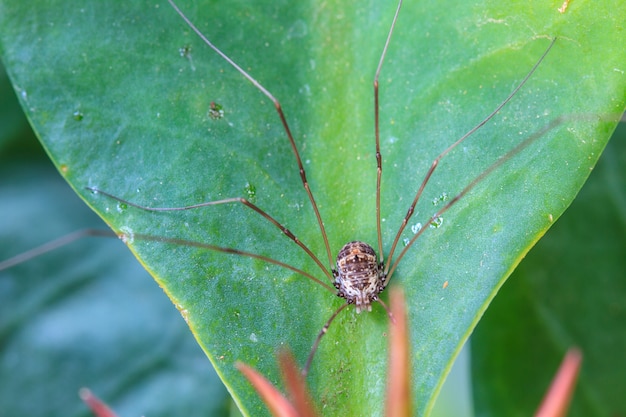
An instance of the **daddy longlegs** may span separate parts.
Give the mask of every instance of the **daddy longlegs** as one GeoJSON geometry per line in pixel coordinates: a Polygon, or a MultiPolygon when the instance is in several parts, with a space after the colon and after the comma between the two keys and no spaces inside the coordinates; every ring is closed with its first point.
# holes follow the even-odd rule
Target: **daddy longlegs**
{"type": "MultiPolygon", "coordinates": [[[[346,300],[323,325],[314,341],[302,372],[307,375],[318,346],[335,318],[350,304],[354,304],[357,312],[372,309],[371,302],[378,302],[387,311],[387,307],[378,296],[387,287],[401,260],[427,227],[420,228],[401,250],[399,246],[402,234],[409,222],[428,182],[442,159],[495,116],[517,93],[531,77],[552,48],[556,39],[552,40],[547,48],[527,74],[502,102],[479,123],[449,146],[434,159],[420,184],[399,227],[388,253],[384,257],[381,217],[381,194],[383,166],[380,144],[379,99],[379,79],[403,1],[398,3],[374,76],[374,109],[376,174],[376,212],[377,250],[368,244],[360,241],[352,241],[343,246],[335,259],[332,254],[326,231],[312,191],[309,186],[304,166],[295,140],[279,102],[272,94],[250,74],[214,45],[187,17],[172,0],[168,0],[170,4],[186,23],[212,50],[250,82],[273,103],[294,155],[302,183],[316,217],[328,261],[328,267],[302,242],[279,221],[247,199],[239,197],[228,198],[180,207],[147,207],[118,197],[95,187],[87,187],[91,191],[135,208],[155,212],[180,211],[225,204],[240,204],[252,210],[272,224],[303,250],[318,266],[328,282],[300,269],[269,257],[237,249],[173,238],[150,236],[138,233],[123,238],[178,244],[257,259],[286,268],[311,280],[346,300]]],[[[448,200],[425,224],[433,223],[491,173],[559,124],[558,118],[532,134],[497,160],[469,183],[457,194],[448,200]]],[[[80,233],[62,241],[65,243],[85,233],[80,233]]],[[[51,246],[59,246],[58,242],[51,246]]]]}
{"type": "MultiPolygon", "coordinates": [[[[190,28],[217,54],[251,83],[272,102],[293,152],[303,188],[307,195],[316,218],[328,260],[328,267],[312,251],[278,220],[247,199],[238,196],[179,207],[149,207],[126,200],[95,187],[86,187],[94,193],[103,195],[125,205],[151,212],[181,211],[226,204],[239,204],[255,212],[278,229],[305,252],[317,265],[328,282],[318,278],[312,274],[273,258],[233,248],[172,238],[150,236],[138,233],[121,237],[191,246],[256,259],[283,267],[306,277],[346,300],[330,317],[322,327],[314,341],[312,347],[302,371],[303,375],[307,375],[317,348],[335,318],[350,304],[354,304],[357,313],[364,310],[371,311],[373,302],[378,302],[390,315],[389,310],[379,295],[388,285],[401,260],[427,227],[419,229],[400,251],[399,245],[402,234],[409,222],[428,182],[442,159],[495,116],[517,93],[531,77],[552,48],[556,39],[552,40],[547,48],[524,78],[496,108],[479,123],[449,146],[434,159],[415,194],[401,223],[386,257],[383,249],[381,215],[381,193],[383,166],[380,144],[379,103],[379,79],[403,1],[398,3],[374,76],[374,107],[376,175],[376,209],[377,251],[367,243],[360,241],[351,241],[343,246],[334,259],[320,211],[308,182],[305,170],[296,141],[280,104],[270,91],[208,39],[172,0],[167,0],[190,28]]],[[[447,211],[492,172],[558,124],[556,120],[528,137],[496,161],[445,203],[425,224],[434,224],[447,211]]]]}

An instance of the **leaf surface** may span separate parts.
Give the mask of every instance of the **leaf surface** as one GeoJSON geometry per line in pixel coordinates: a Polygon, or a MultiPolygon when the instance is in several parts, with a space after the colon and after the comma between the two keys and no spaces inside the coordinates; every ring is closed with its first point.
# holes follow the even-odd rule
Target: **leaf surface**
{"type": "MultiPolygon", "coordinates": [[[[166,3],[126,2],[78,6],[61,0],[32,8],[7,0],[0,3],[2,56],[29,119],[57,167],[75,190],[116,231],[192,240],[270,256],[325,279],[313,261],[280,231],[249,209],[235,203],[181,212],[149,213],[84,190],[93,186],[135,203],[156,207],[175,207],[243,195],[285,225],[326,264],[327,255],[282,125],[271,102],[217,55],[204,46],[166,3]],[[210,118],[211,101],[223,107],[223,118],[210,118]]],[[[560,115],[616,115],[624,110],[626,53],[621,46],[624,7],[617,2],[573,2],[564,14],[551,4],[472,3],[454,1],[443,3],[405,2],[381,77],[381,143],[384,169],[382,197],[383,239],[386,252],[432,159],[494,109],[524,77],[556,35],[557,43],[530,81],[495,119],[443,160],[429,184],[403,239],[436,211],[431,201],[444,193],[454,196],[494,161],[560,115]]],[[[376,246],[374,137],[372,79],[395,7],[394,2],[206,2],[181,2],[180,6],[213,42],[249,72],[281,101],[299,148],[328,233],[333,255],[348,241],[358,239],[376,246]]],[[[421,416],[426,414],[449,366],[494,294],[522,257],[572,201],[603,149],[615,124],[587,118],[558,126],[488,177],[444,215],[442,227],[425,232],[398,267],[391,284],[405,287],[413,340],[415,402],[421,416]]],[[[320,328],[342,301],[304,277],[260,261],[178,245],[136,239],[129,245],[181,312],[244,413],[257,416],[267,412],[232,363],[242,360],[277,382],[276,349],[288,344],[302,364],[320,328]]],[[[338,318],[323,341],[308,379],[328,415],[380,415],[384,396],[387,317],[377,305],[372,313],[358,316],[351,309],[338,318]]]]}

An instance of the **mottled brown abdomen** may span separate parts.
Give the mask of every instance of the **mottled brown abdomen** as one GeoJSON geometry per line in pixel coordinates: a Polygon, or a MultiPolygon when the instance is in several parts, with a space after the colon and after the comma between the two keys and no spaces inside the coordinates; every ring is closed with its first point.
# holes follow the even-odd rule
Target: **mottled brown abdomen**
{"type": "Polygon", "coordinates": [[[345,244],[337,256],[336,270],[333,271],[335,278],[334,286],[338,289],[338,296],[346,299],[348,303],[355,304],[357,313],[365,309],[371,312],[371,302],[376,300],[379,293],[384,289],[383,268],[378,262],[376,253],[370,245],[360,241],[355,241],[345,244]]]}

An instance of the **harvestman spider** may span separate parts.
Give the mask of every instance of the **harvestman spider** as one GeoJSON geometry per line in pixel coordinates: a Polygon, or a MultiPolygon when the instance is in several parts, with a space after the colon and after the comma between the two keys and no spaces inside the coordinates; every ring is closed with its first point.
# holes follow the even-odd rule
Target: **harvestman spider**
{"type": "MultiPolygon", "coordinates": [[[[329,268],[325,267],[318,257],[288,229],[266,212],[245,198],[230,198],[180,207],[168,207],[154,208],[136,204],[95,188],[88,189],[133,207],[148,211],[178,211],[223,204],[239,203],[253,210],[270,222],[309,255],[336,289],[336,295],[347,300],[337,309],[326,322],[317,336],[302,372],[307,374],[320,341],[338,314],[349,304],[354,304],[358,313],[364,310],[371,311],[371,303],[377,301],[389,312],[379,295],[387,286],[400,261],[426,228],[418,230],[392,263],[385,264],[382,240],[381,219],[381,200],[382,158],[380,150],[379,111],[379,77],[403,0],[398,3],[376,71],[374,81],[375,138],[377,170],[376,191],[376,221],[379,259],[373,248],[365,242],[353,241],[343,245],[334,263],[325,228],[313,194],[308,183],[305,170],[294,138],[279,102],[268,90],[211,42],[190,20],[172,0],[168,0],[170,4],[192,30],[212,49],[249,81],[273,103],[293,151],[303,185],[315,214],[328,256],[329,268]]],[[[410,219],[427,183],[437,167],[440,160],[485,124],[501,110],[530,78],[554,44],[554,39],[531,70],[510,94],[483,120],[447,148],[433,160],[396,234],[387,258],[392,259],[402,234],[410,219]]],[[[435,213],[427,222],[432,223],[443,214],[488,175],[506,161],[525,148],[554,125],[550,125],[528,138],[496,161],[435,213]]],[[[284,267],[309,278],[330,290],[329,285],[308,273],[274,259],[260,255],[235,249],[174,239],[134,234],[135,238],[203,247],[211,250],[255,258],[284,267]]]]}
{"type": "MultiPolygon", "coordinates": [[[[167,0],[186,23],[210,48],[248,80],[273,103],[293,151],[299,171],[302,184],[307,194],[316,217],[328,258],[328,269],[317,256],[288,229],[266,212],[245,198],[236,197],[179,207],[146,207],[123,199],[93,187],[86,188],[132,207],[153,212],[178,211],[223,204],[238,203],[250,208],[271,223],[309,255],[319,267],[332,285],[322,281],[311,274],[272,258],[236,249],[178,239],[135,234],[132,238],[191,246],[258,259],[289,269],[316,282],[346,300],[328,319],[316,337],[302,372],[307,374],[320,341],[338,314],[349,304],[354,304],[357,313],[364,310],[371,311],[371,302],[379,302],[390,316],[389,309],[378,296],[388,285],[400,261],[426,228],[421,228],[405,245],[393,262],[385,263],[382,240],[381,219],[381,196],[382,158],[380,148],[379,115],[379,77],[402,4],[402,0],[398,4],[379,60],[374,79],[375,151],[377,167],[376,198],[377,253],[369,244],[359,241],[353,241],[343,245],[334,262],[323,222],[314,197],[307,180],[306,173],[297,146],[279,102],[268,90],[205,37],[172,0],[167,0]]],[[[529,72],[505,99],[484,119],[460,138],[449,146],[434,159],[418,189],[396,234],[386,259],[392,260],[402,234],[414,213],[415,207],[440,160],[495,116],[515,95],[529,79],[554,45],[554,39],[529,72]]],[[[428,224],[434,222],[487,176],[500,166],[557,125],[560,121],[554,121],[527,138],[492,164],[445,204],[428,220],[428,224]]],[[[76,240],[74,235],[67,240],[76,240]]]]}

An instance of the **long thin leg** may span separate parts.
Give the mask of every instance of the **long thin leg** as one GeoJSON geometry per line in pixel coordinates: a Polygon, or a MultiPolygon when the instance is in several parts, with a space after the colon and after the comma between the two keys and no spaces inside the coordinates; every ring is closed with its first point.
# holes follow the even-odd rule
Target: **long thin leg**
{"type": "MultiPolygon", "coordinates": [[[[532,134],[510,151],[501,157],[478,176],[428,220],[428,224],[432,223],[449,209],[464,196],[469,192],[486,177],[503,164],[525,149],[548,132],[562,124],[566,121],[572,119],[569,117],[562,116],[553,120],[549,123],[532,134]]],[[[387,276],[386,284],[390,279],[401,260],[420,235],[428,228],[424,227],[417,232],[407,244],[394,261],[387,276]]]]}
{"type": "Polygon", "coordinates": [[[306,377],[310,368],[313,358],[316,352],[322,337],[326,334],[328,329],[333,321],[341,311],[349,305],[348,303],[344,303],[341,307],[338,308],[328,320],[322,328],[318,334],[307,359],[305,366],[302,371],[302,375],[306,377]]]}
{"type": "Polygon", "coordinates": [[[69,244],[85,237],[113,237],[117,236],[110,230],[85,229],[81,229],[65,235],[39,246],[0,262],[0,271],[7,269],[24,262],[69,244]]]}
{"type": "MultiPolygon", "coordinates": [[[[349,305],[348,303],[344,303],[341,307],[338,308],[328,320],[322,328],[318,334],[309,354],[306,364],[302,371],[302,375],[306,377],[310,368],[313,358],[316,352],[320,342],[322,338],[327,332],[331,324],[341,311],[349,305]]],[[[376,301],[384,308],[392,324],[395,324],[395,319],[391,311],[387,305],[379,298],[376,301]]]]}
{"type": "Polygon", "coordinates": [[[392,324],[395,324],[396,322],[395,318],[391,310],[383,300],[379,297],[377,299],[376,297],[376,302],[378,302],[383,308],[386,312],[392,324]]]}
{"type": "MultiPolygon", "coordinates": [[[[86,237],[115,237],[119,238],[125,242],[129,242],[136,239],[144,241],[150,241],[199,248],[257,259],[269,263],[288,269],[309,279],[320,285],[330,292],[335,294],[336,290],[331,286],[312,275],[302,270],[280,261],[266,256],[231,248],[175,238],[160,237],[143,234],[128,234],[124,233],[116,234],[110,230],[90,229],[82,229],[63,236],[27,251],[0,262],[0,271],[11,268],[41,255],[52,251],[86,237]]],[[[133,206],[141,208],[142,207],[130,202],[124,202],[133,206]]]]}
{"type": "Polygon", "coordinates": [[[333,259],[324,225],[316,203],[306,177],[306,174],[294,139],[280,104],[278,100],[264,87],[256,80],[224,53],[209,41],[208,39],[190,20],[177,6],[172,0],[167,0],[174,9],[194,32],[212,49],[247,79],[260,91],[273,102],[274,105],[289,140],[297,162],[302,183],[305,189],[314,210],[317,220],[324,242],[328,258],[330,270],[333,268],[333,259]]]}
{"type": "Polygon", "coordinates": [[[253,210],[270,222],[306,252],[317,264],[331,282],[334,281],[332,275],[328,270],[306,245],[299,240],[292,232],[276,220],[266,212],[244,198],[230,198],[180,207],[160,207],[154,208],[140,205],[123,199],[101,190],[91,187],[86,187],[89,191],[104,195],[126,205],[148,211],[157,212],[161,212],[182,211],[217,205],[235,203],[239,203],[253,210]]]}
{"type": "Polygon", "coordinates": [[[377,228],[378,250],[379,262],[384,264],[384,255],[382,237],[381,214],[381,195],[382,163],[382,158],[380,150],[379,107],[379,77],[388,48],[402,4],[402,0],[399,0],[393,20],[391,24],[383,50],[380,57],[374,80],[374,91],[375,135],[377,170],[376,199],[376,220],[377,228]]]}
{"type": "Polygon", "coordinates": [[[143,241],[150,241],[204,249],[256,259],[288,269],[308,278],[317,283],[335,295],[336,290],[331,286],[308,273],[283,262],[266,256],[244,251],[237,249],[198,242],[175,238],[162,237],[133,233],[131,236],[123,233],[117,236],[125,240],[137,239],[143,241]]]}
{"type": "MultiPolygon", "coordinates": [[[[550,131],[569,121],[581,121],[586,120],[594,122],[600,121],[611,122],[622,122],[626,121],[626,116],[622,115],[608,114],[601,115],[593,114],[571,114],[557,117],[541,128],[537,130],[514,148],[506,154],[501,157],[478,176],[428,220],[428,224],[433,222],[450,208],[485,178],[502,165],[531,145],[550,131]]],[[[393,263],[387,277],[386,284],[393,274],[399,263],[409,249],[424,231],[425,227],[418,231],[403,249],[398,257],[393,263]]]]}
{"type": "MultiPolygon", "coordinates": [[[[413,214],[416,205],[422,194],[425,187],[438,165],[441,159],[445,156],[494,117],[516,94],[526,83],[530,78],[547,55],[557,39],[555,37],[548,47],[530,71],[511,93],[508,97],[497,106],[495,110],[469,131],[438,155],[432,163],[413,200],[404,218],[393,242],[389,255],[389,259],[391,259],[399,242],[401,235],[413,214]]],[[[390,265],[386,265],[385,270],[386,275],[389,271],[390,265]]],[[[504,156],[508,158],[512,152],[518,153],[514,150],[504,156]]],[[[478,178],[482,178],[485,176],[483,172],[478,178]]],[[[406,252],[407,245],[403,251],[406,252]]],[[[396,259],[394,265],[398,264],[396,259]]],[[[446,207],[450,206],[449,202],[446,207]]],[[[437,218],[436,215],[433,220],[437,218]]]]}

